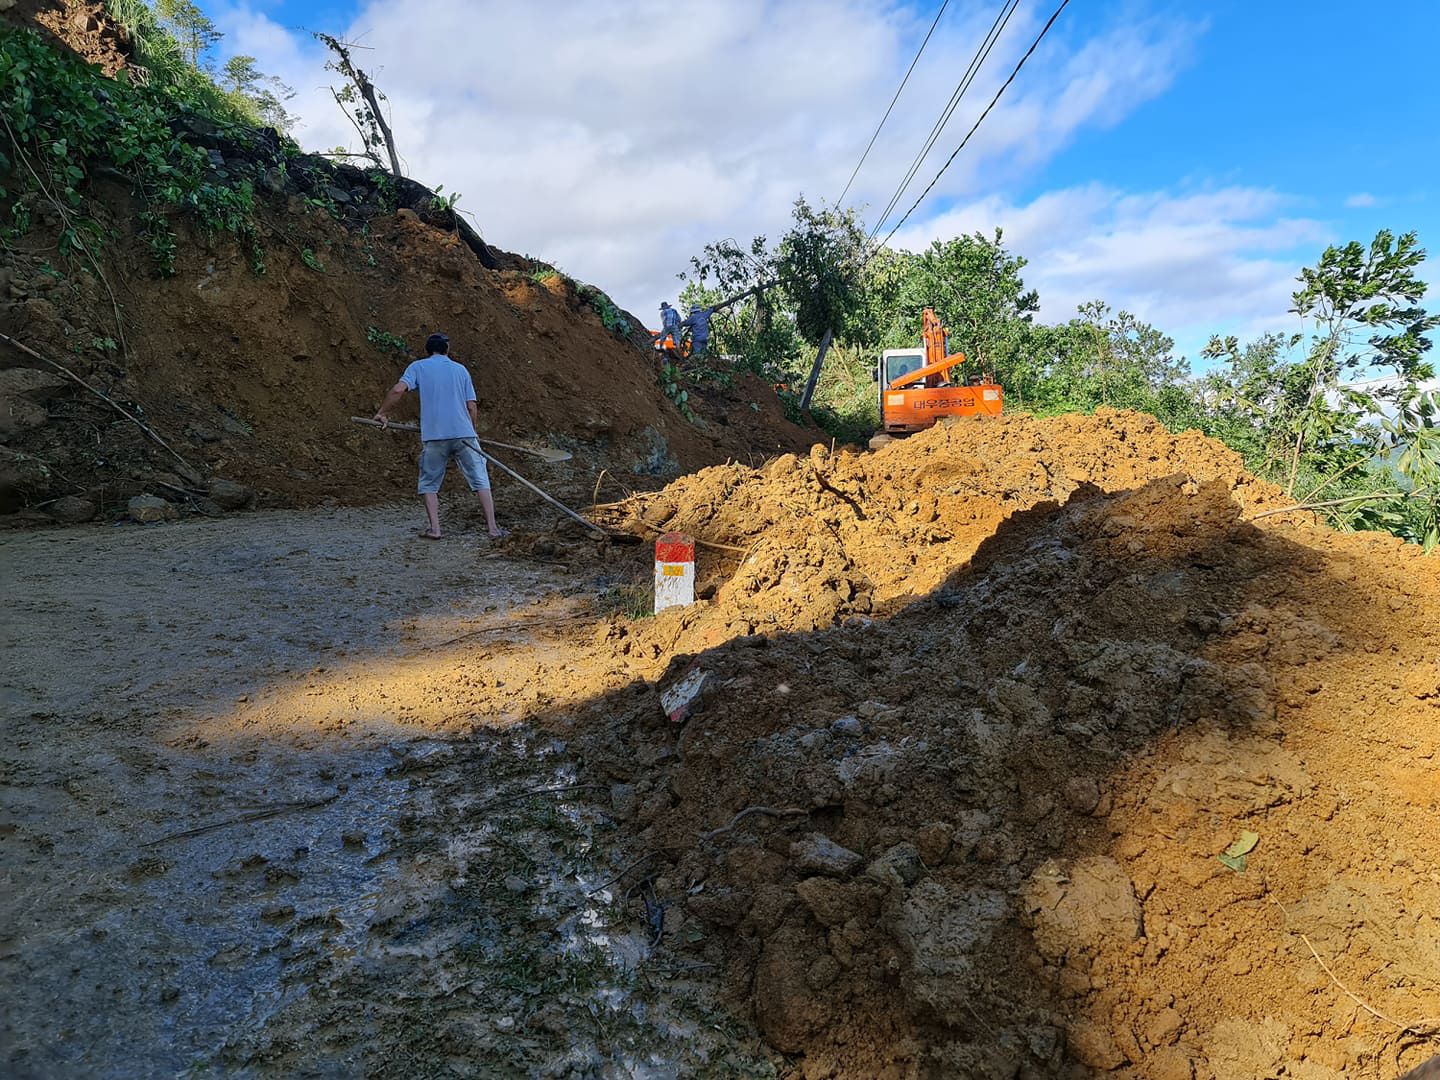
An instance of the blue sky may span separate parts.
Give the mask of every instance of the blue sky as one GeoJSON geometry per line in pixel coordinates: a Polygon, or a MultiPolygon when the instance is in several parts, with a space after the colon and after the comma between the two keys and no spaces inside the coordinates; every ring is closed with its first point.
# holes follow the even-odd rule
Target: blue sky
{"type": "MultiPolygon", "coordinates": [[[[1002,226],[1041,295],[1043,319],[1063,321],[1079,302],[1099,297],[1157,324],[1193,359],[1209,334],[1296,327],[1285,311],[1294,274],[1331,242],[1370,239],[1378,228],[1415,229],[1436,254],[1426,278],[1440,282],[1439,140],[1433,134],[1440,105],[1432,53],[1440,37],[1440,3],[1192,2],[1073,0],[999,105],[894,242],[911,248],[964,231],[1002,226]]],[[[416,178],[461,192],[481,231],[500,246],[545,257],[604,288],[644,319],[679,287],[674,274],[707,239],[780,232],[795,194],[822,201],[837,196],[938,7],[869,0],[631,0],[553,0],[544,7],[477,0],[215,1],[202,3],[227,34],[221,53],[247,52],[296,87],[302,144],[315,149],[354,139],[326,91],[323,58],[297,27],[331,30],[374,47],[361,55],[388,94],[402,154],[416,178]]],[[[953,0],[850,196],[872,209],[884,204],[999,8],[999,0],[953,0]]],[[[1022,0],[1008,31],[904,201],[907,207],[967,129],[1052,10],[1052,0],[1022,0]]]]}

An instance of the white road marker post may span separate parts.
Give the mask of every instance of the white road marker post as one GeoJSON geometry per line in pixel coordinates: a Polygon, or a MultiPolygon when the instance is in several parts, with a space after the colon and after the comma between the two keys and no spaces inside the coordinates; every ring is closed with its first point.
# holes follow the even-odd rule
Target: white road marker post
{"type": "Polygon", "coordinates": [[[688,605],[694,601],[695,569],[695,541],[682,533],[670,532],[660,536],[656,542],[654,609],[656,613],[671,607],[688,605]]]}

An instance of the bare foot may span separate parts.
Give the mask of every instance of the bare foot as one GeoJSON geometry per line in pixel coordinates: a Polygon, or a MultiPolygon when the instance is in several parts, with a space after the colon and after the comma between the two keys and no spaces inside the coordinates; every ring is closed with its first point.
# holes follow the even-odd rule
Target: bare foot
{"type": "Polygon", "coordinates": [[[436,540],[442,539],[442,535],[438,533],[433,533],[428,531],[420,531],[416,536],[421,539],[436,540]]]}
{"type": "Polygon", "coordinates": [[[508,537],[512,535],[510,531],[502,528],[489,532],[488,534],[491,539],[498,539],[508,537]]]}

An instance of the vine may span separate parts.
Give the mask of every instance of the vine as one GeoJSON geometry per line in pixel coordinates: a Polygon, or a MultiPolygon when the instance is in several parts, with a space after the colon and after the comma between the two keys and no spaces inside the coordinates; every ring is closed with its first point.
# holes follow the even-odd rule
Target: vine
{"type": "Polygon", "coordinates": [[[62,254],[86,251],[86,238],[99,242],[106,232],[86,211],[85,184],[98,165],[131,181],[143,208],[137,215],[158,271],[165,277],[175,273],[176,240],[167,215],[175,210],[189,210],[207,231],[233,233],[246,249],[253,272],[264,273],[263,254],[253,222],[254,194],[250,181],[215,182],[205,151],[181,138],[171,126],[196,112],[171,85],[132,85],[104,78],[78,59],[51,49],[32,29],[0,28],[0,115],[6,134],[0,146],[0,201],[8,206],[8,215],[0,220],[0,234],[11,240],[31,230],[37,204],[51,203],[63,221],[59,243],[62,254]]]}

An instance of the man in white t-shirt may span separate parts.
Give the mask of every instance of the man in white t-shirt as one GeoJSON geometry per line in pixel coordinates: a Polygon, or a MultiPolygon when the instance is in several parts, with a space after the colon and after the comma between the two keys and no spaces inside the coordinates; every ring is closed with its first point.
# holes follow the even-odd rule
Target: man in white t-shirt
{"type": "Polygon", "coordinates": [[[428,530],[418,533],[422,539],[441,539],[438,494],[450,460],[455,460],[484,510],[489,535],[494,539],[510,534],[497,527],[486,462],[475,436],[477,415],[475,390],[468,369],[448,357],[449,343],[447,335],[436,333],[427,338],[428,357],[410,363],[373,418],[388,427],[388,414],[407,391],[418,390],[420,397],[422,451],[420,455],[418,493],[422,496],[428,519],[428,530]]]}

